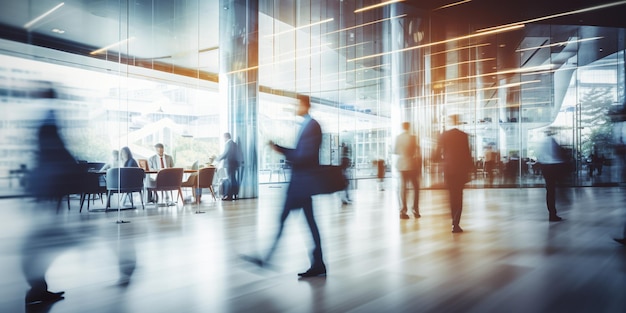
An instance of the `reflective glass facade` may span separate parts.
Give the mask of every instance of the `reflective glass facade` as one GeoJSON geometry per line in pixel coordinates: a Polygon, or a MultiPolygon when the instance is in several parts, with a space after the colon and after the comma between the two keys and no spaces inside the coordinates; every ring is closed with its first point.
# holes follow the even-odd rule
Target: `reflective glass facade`
{"type": "MultiPolygon", "coordinates": [[[[295,94],[309,94],[313,101],[312,115],[321,122],[324,134],[321,162],[339,165],[341,143],[350,147],[353,179],[375,178],[374,160],[385,159],[389,177],[394,177],[393,140],[403,121],[410,121],[419,137],[424,161],[422,187],[439,187],[443,179],[437,163],[430,161],[438,135],[445,127],[448,114],[462,114],[462,129],[469,133],[476,170],[470,186],[527,187],[543,184],[536,164],[536,144],[546,128],[557,129],[559,141],[569,152],[577,171],[570,175],[569,185],[617,184],[624,182],[623,170],[626,160],[624,120],[625,54],[626,29],[591,26],[550,25],[549,20],[494,30],[446,19],[445,11],[426,11],[402,2],[356,13],[368,1],[259,1],[257,10],[245,1],[194,0],[190,1],[81,1],[60,3],[53,1],[2,1],[0,52],[0,84],[2,107],[0,146],[0,174],[2,188],[9,193],[20,193],[20,168],[31,169],[36,125],[49,108],[56,110],[71,152],[80,160],[106,162],[111,150],[129,146],[137,159],[152,156],[154,143],[161,142],[180,168],[205,163],[223,151],[222,133],[232,131],[246,149],[246,163],[252,169],[244,179],[254,184],[288,181],[289,165],[264,145],[269,139],[287,145],[294,142],[298,126],[294,114],[295,94]],[[485,158],[496,158],[492,178],[485,170],[485,158]],[[224,37],[237,42],[227,49],[224,37]]],[[[248,190],[246,197],[256,197],[255,189],[248,190]]]]}

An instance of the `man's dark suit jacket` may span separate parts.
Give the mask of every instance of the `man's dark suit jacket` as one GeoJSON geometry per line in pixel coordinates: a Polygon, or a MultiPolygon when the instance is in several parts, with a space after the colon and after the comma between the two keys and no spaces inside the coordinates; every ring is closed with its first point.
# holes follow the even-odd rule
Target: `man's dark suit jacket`
{"type": "Polygon", "coordinates": [[[238,152],[239,147],[237,145],[233,140],[228,140],[226,143],[224,152],[217,158],[218,161],[225,160],[224,167],[231,168],[235,169],[239,167],[238,152]]]}
{"type": "Polygon", "coordinates": [[[286,161],[290,163],[292,168],[291,180],[287,192],[287,197],[301,198],[310,196],[319,193],[315,188],[319,188],[319,181],[315,175],[320,166],[319,163],[319,152],[322,140],[322,132],[320,124],[315,119],[306,119],[302,129],[295,148],[287,148],[277,145],[278,149],[285,155],[286,161]]]}
{"type": "Polygon", "coordinates": [[[454,128],[442,133],[439,139],[437,155],[443,158],[444,166],[444,179],[448,182],[456,181],[461,182],[467,182],[470,174],[473,168],[473,163],[469,146],[468,134],[458,129],[454,128]]]}

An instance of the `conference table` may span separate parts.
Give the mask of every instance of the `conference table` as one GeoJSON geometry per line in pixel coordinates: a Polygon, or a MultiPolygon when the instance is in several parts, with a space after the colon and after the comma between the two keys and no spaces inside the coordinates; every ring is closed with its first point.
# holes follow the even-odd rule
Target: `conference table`
{"type": "MultiPolygon", "coordinates": [[[[89,171],[89,173],[103,178],[105,179],[97,179],[101,181],[101,187],[107,188],[104,182],[106,178],[106,171],[89,171]]],[[[190,174],[197,173],[199,169],[184,169],[184,173],[186,174],[190,174]]],[[[152,170],[144,171],[146,170],[143,171],[147,174],[158,174],[159,170],[152,170]]],[[[145,189],[144,192],[144,203],[147,199],[147,193],[145,189]]],[[[96,212],[97,211],[106,211],[110,209],[106,208],[103,208],[105,209],[95,209],[96,212]]],[[[133,209],[136,207],[124,207],[121,209],[125,210],[129,209],[133,209]]],[[[88,205],[88,211],[89,209],[89,203],[88,205]]],[[[91,211],[94,211],[94,209],[91,209],[91,211]]],[[[82,206],[81,204],[81,208],[82,210],[82,206]]],[[[82,198],[81,201],[82,203],[82,198]]]]}
{"type": "MultiPolygon", "coordinates": [[[[184,172],[186,174],[191,174],[196,173],[200,170],[198,169],[184,169],[183,173],[184,172]]],[[[159,171],[157,170],[145,170],[143,171],[147,174],[158,174],[159,171]]]]}

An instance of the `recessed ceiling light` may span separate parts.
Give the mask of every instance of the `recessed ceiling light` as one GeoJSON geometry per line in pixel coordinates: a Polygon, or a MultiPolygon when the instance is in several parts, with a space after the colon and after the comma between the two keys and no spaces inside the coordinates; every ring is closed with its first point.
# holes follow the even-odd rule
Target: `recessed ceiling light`
{"type": "Polygon", "coordinates": [[[56,28],[53,28],[51,31],[55,33],[61,34],[65,33],[65,30],[60,29],[56,28]]]}

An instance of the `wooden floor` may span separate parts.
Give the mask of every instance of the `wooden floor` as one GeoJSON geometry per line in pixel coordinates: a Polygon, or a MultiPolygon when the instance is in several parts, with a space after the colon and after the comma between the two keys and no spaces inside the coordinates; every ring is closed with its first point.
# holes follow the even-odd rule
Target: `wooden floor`
{"type": "MultiPolygon", "coordinates": [[[[298,211],[290,217],[272,270],[260,270],[242,261],[238,256],[265,250],[275,230],[285,185],[261,185],[259,198],[228,202],[207,200],[200,206],[155,207],[117,212],[78,212],[77,205],[56,215],[52,209],[25,199],[0,199],[0,312],[374,312],[626,312],[626,249],[611,240],[621,236],[626,214],[624,187],[563,189],[558,207],[564,222],[552,223],[547,222],[544,189],[469,189],[465,191],[465,208],[461,223],[465,233],[452,235],[446,193],[442,190],[422,190],[421,195],[422,219],[399,220],[396,195],[389,179],[386,191],[377,191],[373,181],[360,181],[358,190],[352,190],[353,204],[343,207],[338,194],[315,197],[314,204],[322,237],[328,275],[324,278],[298,279],[296,274],[308,267],[309,234],[303,216],[298,211]],[[66,298],[50,306],[40,305],[24,307],[23,300],[28,287],[20,266],[22,258],[39,258],[37,247],[58,247],[58,254],[47,271],[49,290],[66,292],[66,298]],[[118,254],[125,269],[137,262],[129,285],[118,285],[119,273],[118,254]],[[46,230],[52,231],[29,242],[29,233],[46,230]],[[120,218],[131,223],[116,224],[120,218]],[[197,209],[207,213],[194,214],[197,209]]],[[[104,207],[96,200],[95,207],[104,207]]]]}

